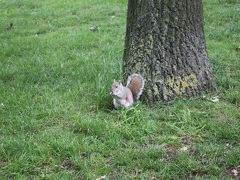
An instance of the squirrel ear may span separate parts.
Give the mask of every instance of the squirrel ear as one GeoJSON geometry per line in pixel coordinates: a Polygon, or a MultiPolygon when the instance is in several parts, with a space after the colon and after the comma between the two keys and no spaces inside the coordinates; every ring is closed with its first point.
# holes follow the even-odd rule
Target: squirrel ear
{"type": "Polygon", "coordinates": [[[114,82],[116,82],[115,78],[113,81],[114,82]]]}
{"type": "Polygon", "coordinates": [[[118,82],[121,86],[122,84],[121,80],[120,79],[118,82]]]}

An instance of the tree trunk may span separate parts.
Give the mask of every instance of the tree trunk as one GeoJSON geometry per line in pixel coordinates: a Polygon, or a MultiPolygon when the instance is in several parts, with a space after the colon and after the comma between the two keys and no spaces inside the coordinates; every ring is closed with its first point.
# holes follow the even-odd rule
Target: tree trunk
{"type": "Polygon", "coordinates": [[[189,97],[197,95],[203,92],[214,90],[214,84],[212,72],[207,53],[205,43],[203,24],[203,17],[202,0],[197,0],[129,0],[128,4],[127,25],[123,63],[124,80],[131,74],[138,73],[142,74],[145,79],[145,87],[142,99],[150,103],[161,100],[170,100],[178,96],[185,96],[189,97]]]}

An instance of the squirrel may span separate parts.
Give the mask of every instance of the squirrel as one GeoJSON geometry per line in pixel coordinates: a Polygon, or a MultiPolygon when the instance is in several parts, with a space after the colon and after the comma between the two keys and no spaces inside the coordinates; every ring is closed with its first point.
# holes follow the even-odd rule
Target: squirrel
{"type": "Polygon", "coordinates": [[[118,109],[122,107],[127,108],[131,107],[139,98],[141,96],[144,86],[144,78],[139,74],[133,74],[129,76],[127,81],[127,85],[125,86],[124,87],[121,81],[114,81],[112,85],[112,90],[110,94],[113,96],[113,104],[116,109],[118,109]]]}

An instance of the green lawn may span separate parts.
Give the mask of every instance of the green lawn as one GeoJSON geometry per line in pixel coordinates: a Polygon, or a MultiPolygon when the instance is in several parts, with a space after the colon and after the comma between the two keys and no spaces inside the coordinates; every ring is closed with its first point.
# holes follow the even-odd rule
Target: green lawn
{"type": "Polygon", "coordinates": [[[121,68],[125,31],[127,0],[43,0],[39,1],[25,0],[0,0],[0,156],[0,179],[95,179],[105,175],[107,179],[120,179],[139,178],[144,179],[157,178],[184,178],[192,176],[217,179],[221,177],[234,174],[230,171],[240,165],[240,4],[238,0],[204,0],[205,20],[205,31],[209,56],[213,66],[217,84],[217,92],[192,99],[179,99],[169,103],[160,103],[150,107],[141,103],[131,110],[116,111],[111,108],[111,99],[109,93],[112,80],[121,78],[121,68]],[[219,102],[214,103],[210,99],[215,96],[219,96],[219,102]]]}

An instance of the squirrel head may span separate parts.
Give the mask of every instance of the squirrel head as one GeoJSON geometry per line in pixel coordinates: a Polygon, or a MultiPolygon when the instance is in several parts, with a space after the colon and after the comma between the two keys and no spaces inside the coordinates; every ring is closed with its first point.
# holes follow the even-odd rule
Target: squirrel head
{"type": "Polygon", "coordinates": [[[124,88],[121,82],[122,81],[115,81],[115,79],[112,85],[112,92],[110,94],[115,97],[120,98],[122,98],[124,95],[124,88]]]}

